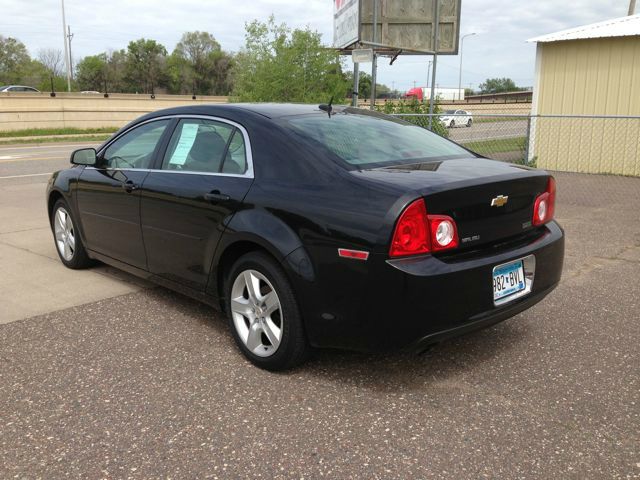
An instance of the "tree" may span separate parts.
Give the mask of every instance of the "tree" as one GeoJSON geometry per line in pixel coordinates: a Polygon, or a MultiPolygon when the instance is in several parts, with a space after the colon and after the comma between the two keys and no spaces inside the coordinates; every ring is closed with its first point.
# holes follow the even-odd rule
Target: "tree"
{"type": "Polygon", "coordinates": [[[62,50],[49,48],[39,50],[38,55],[38,59],[43,66],[47,69],[48,72],[51,77],[58,77],[62,76],[64,63],[63,58],[62,50]]]}
{"type": "Polygon", "coordinates": [[[485,82],[479,85],[480,91],[483,94],[500,93],[507,92],[516,91],[520,90],[512,79],[508,78],[492,78],[485,80],[485,82]]]}
{"type": "Polygon", "coordinates": [[[148,40],[143,38],[135,41],[132,41],[128,44],[126,58],[126,74],[125,78],[128,82],[128,90],[137,92],[152,93],[156,87],[164,85],[166,81],[165,65],[167,52],[165,47],[154,40],[148,40]]]}
{"type": "Polygon", "coordinates": [[[104,88],[105,82],[107,78],[107,58],[105,53],[84,57],[77,65],[76,81],[80,90],[102,91],[104,88]]]}
{"type": "Polygon", "coordinates": [[[9,84],[22,83],[23,76],[27,73],[31,65],[31,59],[24,44],[17,39],[0,35],[0,84],[9,84]]]}
{"type": "Polygon", "coordinates": [[[342,100],[347,87],[345,81],[337,51],[323,47],[320,34],[307,28],[290,30],[285,24],[277,25],[272,15],[266,23],[254,21],[246,25],[245,45],[235,58],[235,66],[232,71],[235,76],[233,95],[240,101],[328,102],[331,97],[342,100]]]}
{"type": "Polygon", "coordinates": [[[220,45],[210,33],[197,31],[184,33],[168,61],[168,68],[171,79],[172,90],[178,93],[217,94],[227,94],[230,88],[229,81],[230,70],[232,65],[231,56],[222,50],[220,45]]]}
{"type": "Polygon", "coordinates": [[[106,90],[112,92],[120,92],[135,91],[135,86],[132,88],[128,85],[126,80],[127,60],[127,52],[123,49],[118,50],[111,50],[105,53],[106,63],[107,61],[106,80],[106,90]]]}

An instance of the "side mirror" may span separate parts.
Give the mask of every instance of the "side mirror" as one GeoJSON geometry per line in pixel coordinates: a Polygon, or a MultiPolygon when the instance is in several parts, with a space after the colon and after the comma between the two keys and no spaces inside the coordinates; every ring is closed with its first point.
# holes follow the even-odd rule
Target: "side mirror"
{"type": "Polygon", "coordinates": [[[97,151],[93,148],[82,148],[74,151],[71,155],[70,161],[72,164],[90,166],[95,166],[97,159],[97,151]]]}

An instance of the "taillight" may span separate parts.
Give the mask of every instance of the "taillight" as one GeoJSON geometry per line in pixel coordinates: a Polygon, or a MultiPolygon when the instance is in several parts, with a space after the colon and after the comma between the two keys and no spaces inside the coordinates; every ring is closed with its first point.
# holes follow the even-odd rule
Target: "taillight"
{"type": "Polygon", "coordinates": [[[410,204],[401,215],[397,222],[392,240],[389,254],[393,257],[426,253],[430,252],[430,241],[427,226],[428,222],[426,208],[423,200],[419,199],[410,204]]]}
{"type": "Polygon", "coordinates": [[[431,232],[431,243],[433,251],[439,251],[457,247],[458,243],[457,227],[453,219],[450,217],[442,215],[428,215],[428,219],[431,232]]]}
{"type": "Polygon", "coordinates": [[[458,241],[457,228],[455,222],[451,217],[443,215],[428,215],[423,198],[411,203],[403,212],[397,222],[391,244],[389,253],[391,257],[414,255],[445,250],[457,247],[458,241]]]}
{"type": "Polygon", "coordinates": [[[556,189],[555,180],[553,177],[549,177],[546,190],[535,199],[532,223],[532,225],[537,226],[547,223],[554,218],[556,189]]]}

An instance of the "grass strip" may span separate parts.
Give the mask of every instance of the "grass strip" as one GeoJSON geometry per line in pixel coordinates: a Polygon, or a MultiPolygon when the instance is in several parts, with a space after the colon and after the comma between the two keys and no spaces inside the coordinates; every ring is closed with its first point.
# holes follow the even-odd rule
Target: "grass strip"
{"type": "Polygon", "coordinates": [[[12,131],[0,131],[0,138],[15,137],[45,136],[52,135],[67,135],[113,133],[117,131],[119,127],[101,127],[99,128],[90,128],[86,129],[78,128],[55,128],[33,129],[28,129],[12,131]]]}
{"type": "Polygon", "coordinates": [[[100,143],[110,138],[111,134],[99,134],[99,135],[72,137],[56,137],[34,138],[20,140],[12,139],[14,140],[4,141],[0,140],[0,145],[37,144],[69,142],[69,143],[80,142],[91,144],[100,143]]]}
{"type": "Polygon", "coordinates": [[[526,137],[522,137],[518,137],[497,139],[484,140],[468,142],[460,142],[462,145],[471,150],[482,155],[486,155],[494,153],[510,152],[515,151],[525,151],[525,145],[526,137]]]}

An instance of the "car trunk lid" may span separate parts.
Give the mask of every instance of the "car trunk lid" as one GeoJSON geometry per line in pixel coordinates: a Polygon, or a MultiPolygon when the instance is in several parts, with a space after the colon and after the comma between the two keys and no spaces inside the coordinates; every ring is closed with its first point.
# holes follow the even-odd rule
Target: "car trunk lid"
{"type": "Polygon", "coordinates": [[[461,249],[472,248],[501,241],[533,230],[532,221],[533,209],[536,197],[545,190],[548,177],[546,172],[511,164],[478,158],[468,158],[381,168],[358,172],[353,174],[366,176],[370,180],[393,184],[414,191],[423,197],[429,214],[448,215],[456,221],[461,249]]]}

